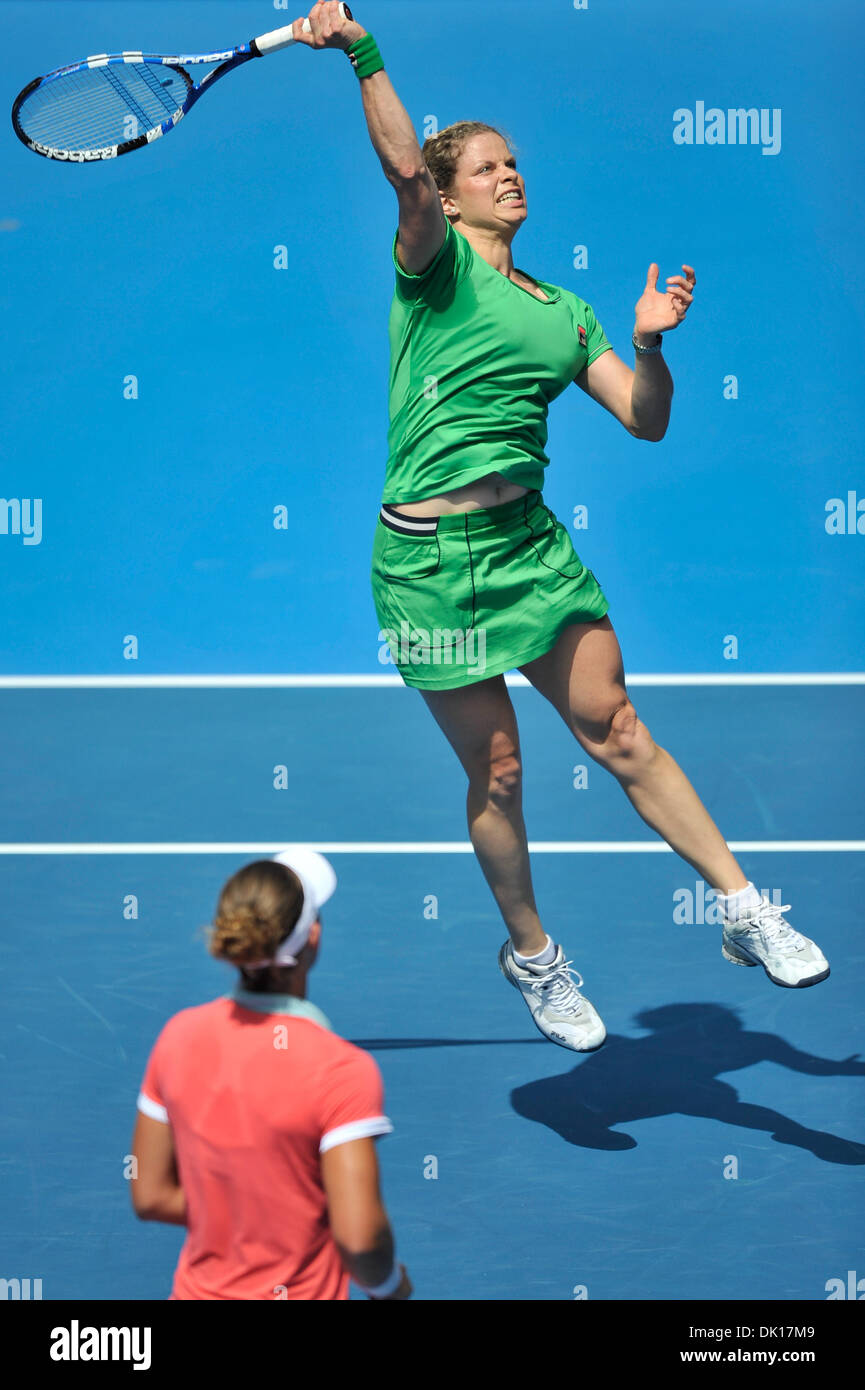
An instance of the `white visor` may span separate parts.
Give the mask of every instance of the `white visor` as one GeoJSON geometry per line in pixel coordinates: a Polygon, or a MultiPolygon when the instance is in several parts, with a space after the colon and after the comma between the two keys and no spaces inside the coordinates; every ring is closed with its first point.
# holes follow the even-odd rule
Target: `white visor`
{"type": "Polygon", "coordinates": [[[282,864],[291,869],[300,881],[303,889],[303,902],[299,918],[289,935],[279,946],[271,962],[259,962],[258,964],[296,965],[298,956],[307,942],[311,926],[318,917],[322,907],[332,895],[336,887],[337,879],[333,867],[322,855],[304,846],[288,846],[274,857],[274,861],[282,864]]]}

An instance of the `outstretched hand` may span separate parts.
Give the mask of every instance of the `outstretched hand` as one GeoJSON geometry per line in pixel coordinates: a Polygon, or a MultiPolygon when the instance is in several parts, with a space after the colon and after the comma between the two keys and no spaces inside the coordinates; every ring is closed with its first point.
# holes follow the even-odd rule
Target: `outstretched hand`
{"type": "Polygon", "coordinates": [[[308,16],[311,32],[303,33],[304,16],[293,21],[293,33],[297,41],[316,48],[335,48],[346,50],[367,32],[351,16],[351,9],[345,4],[346,18],[340,14],[338,0],[320,0],[311,9],[308,16]]]}
{"type": "Polygon", "coordinates": [[[657,289],[659,266],[653,262],[649,268],[645,289],[635,307],[636,318],[635,331],[649,335],[657,332],[664,333],[676,328],[683,320],[692,301],[696,278],[694,268],[687,265],[682,266],[685,275],[667,277],[667,289],[664,293],[657,289]]]}

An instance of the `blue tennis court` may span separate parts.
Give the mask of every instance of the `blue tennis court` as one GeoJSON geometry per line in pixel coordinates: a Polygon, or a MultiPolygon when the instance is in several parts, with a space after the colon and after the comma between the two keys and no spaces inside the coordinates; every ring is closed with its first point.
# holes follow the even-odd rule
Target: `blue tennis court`
{"type": "Polygon", "coordinates": [[[142,1068],[161,1023],[176,1010],[227,990],[230,973],[207,957],[201,935],[222,882],[241,862],[303,840],[330,854],[339,876],[309,994],[342,1034],[375,1053],[396,1132],[380,1144],[385,1197],[419,1299],[815,1299],[862,1259],[861,1168],[865,1161],[861,998],[865,960],[857,926],[864,881],[862,684],[631,688],[636,705],[660,742],[675,737],[677,753],[757,886],[791,904],[793,924],[819,939],[832,965],[831,979],[807,991],[786,991],[723,961],[703,885],[640,824],[611,778],[590,767],[587,788],[573,788],[576,746],[533,690],[513,688],[527,763],[527,816],[539,904],[550,931],[561,938],[606,1019],[610,1039],[600,1053],[582,1058],[544,1042],[495,964],[504,931],[464,836],[461,771],[414,693],[398,688],[7,688],[1,691],[9,786],[2,816],[4,1053],[11,1132],[3,1189],[6,1266],[42,1280],[44,1298],[165,1298],[181,1234],[134,1221],[123,1176],[142,1068]],[[273,789],[276,767],[288,768],[286,790],[273,789]]]}

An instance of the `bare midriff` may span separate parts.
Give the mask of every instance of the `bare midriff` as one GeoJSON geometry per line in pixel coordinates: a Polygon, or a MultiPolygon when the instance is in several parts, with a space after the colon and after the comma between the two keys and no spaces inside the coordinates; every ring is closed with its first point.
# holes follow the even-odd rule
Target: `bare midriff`
{"type": "Polygon", "coordinates": [[[491,508],[512,501],[528,492],[526,487],[510,482],[500,474],[494,472],[456,489],[451,490],[435,497],[412,503],[396,503],[398,510],[410,516],[431,517],[491,508]]]}

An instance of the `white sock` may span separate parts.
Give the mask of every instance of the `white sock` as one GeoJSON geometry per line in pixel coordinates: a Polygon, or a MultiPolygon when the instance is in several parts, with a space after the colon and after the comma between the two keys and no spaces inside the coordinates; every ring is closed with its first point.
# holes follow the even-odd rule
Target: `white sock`
{"type": "Polygon", "coordinates": [[[736,922],[744,911],[760,906],[762,900],[760,894],[750,880],[744,888],[728,895],[717,893],[717,898],[726,919],[730,923],[736,922]]]}
{"type": "Polygon", "coordinates": [[[541,952],[531,956],[523,956],[514,949],[513,954],[515,960],[518,965],[524,966],[528,964],[533,965],[544,965],[551,964],[557,953],[557,946],[548,935],[546,939],[547,943],[541,952]]]}

